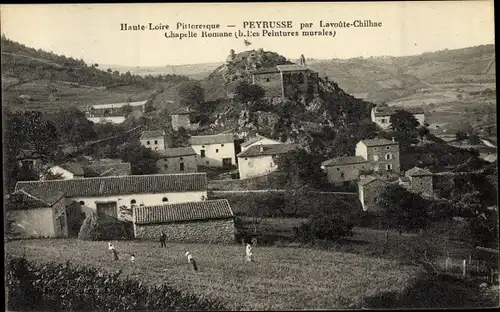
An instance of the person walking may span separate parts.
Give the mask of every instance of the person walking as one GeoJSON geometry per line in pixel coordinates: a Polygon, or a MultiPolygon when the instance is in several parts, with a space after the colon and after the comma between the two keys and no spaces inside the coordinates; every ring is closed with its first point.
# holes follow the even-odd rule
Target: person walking
{"type": "Polygon", "coordinates": [[[188,259],[188,263],[192,265],[192,269],[195,271],[199,270],[198,269],[196,262],[190,252],[189,251],[184,255],[186,255],[188,259]]]}
{"type": "Polygon", "coordinates": [[[166,247],[166,234],[163,232],[165,231],[161,231],[160,239],[161,247],[161,248],[166,247]]]}

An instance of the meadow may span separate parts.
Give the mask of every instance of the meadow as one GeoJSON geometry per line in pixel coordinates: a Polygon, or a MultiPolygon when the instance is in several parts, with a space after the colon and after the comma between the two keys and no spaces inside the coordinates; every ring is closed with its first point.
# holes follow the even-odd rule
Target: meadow
{"type": "Polygon", "coordinates": [[[92,266],[111,271],[122,270],[122,274],[153,285],[164,283],[182,290],[189,291],[199,295],[220,298],[232,309],[256,310],[309,309],[362,308],[364,297],[372,297],[379,293],[399,293],[412,286],[413,278],[422,273],[418,266],[401,265],[396,261],[361,256],[354,254],[302,248],[255,247],[254,252],[256,260],[253,264],[243,262],[244,247],[236,245],[167,244],[167,248],[161,249],[159,243],[143,241],[113,241],[122,258],[116,262],[112,261],[112,256],[108,254],[106,242],[91,242],[69,239],[30,240],[14,241],[6,243],[6,251],[9,255],[22,256],[40,263],[55,261],[61,263],[68,261],[78,265],[92,266]],[[190,269],[184,255],[188,249],[193,255],[199,264],[199,272],[194,273],[190,269]],[[133,266],[129,260],[129,253],[135,253],[137,262],[133,266]]]}

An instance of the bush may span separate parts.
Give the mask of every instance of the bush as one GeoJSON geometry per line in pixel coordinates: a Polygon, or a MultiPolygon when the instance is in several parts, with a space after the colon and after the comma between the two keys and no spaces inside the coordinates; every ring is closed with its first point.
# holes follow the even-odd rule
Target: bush
{"type": "Polygon", "coordinates": [[[78,237],[79,239],[84,240],[96,241],[103,240],[113,240],[120,239],[128,237],[128,233],[126,228],[124,222],[118,220],[114,218],[105,216],[99,216],[93,212],[87,216],[82,225],[79,232],[78,237]]]}
{"type": "Polygon", "coordinates": [[[22,257],[9,260],[6,270],[7,300],[7,309],[13,311],[27,310],[48,311],[123,311],[154,310],[161,311],[184,310],[224,310],[223,304],[217,300],[204,299],[188,293],[183,293],[166,285],[159,285],[155,287],[145,286],[140,282],[128,278],[124,279],[118,277],[122,271],[112,274],[104,273],[94,268],[79,268],[72,266],[68,261],[65,265],[52,263],[41,266],[31,263],[22,257]]]}
{"type": "Polygon", "coordinates": [[[299,227],[294,228],[295,238],[302,243],[309,243],[318,240],[336,241],[341,238],[351,236],[353,235],[352,228],[353,230],[353,224],[347,220],[337,217],[319,216],[315,216],[305,223],[304,223],[299,227]]]}

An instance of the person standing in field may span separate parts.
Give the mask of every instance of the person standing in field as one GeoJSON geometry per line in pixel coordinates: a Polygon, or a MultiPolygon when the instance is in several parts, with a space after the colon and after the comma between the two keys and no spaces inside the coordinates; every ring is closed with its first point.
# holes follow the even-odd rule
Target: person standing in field
{"type": "Polygon", "coordinates": [[[246,256],[245,258],[247,262],[253,262],[253,256],[251,244],[248,243],[246,246],[246,256]]]}
{"type": "Polygon", "coordinates": [[[132,264],[136,263],[135,262],[135,254],[133,253],[132,252],[131,257],[130,259],[132,264]]]}
{"type": "Polygon", "coordinates": [[[166,247],[166,233],[165,235],[164,231],[161,231],[160,239],[160,243],[162,248],[165,247],[166,247]]]}
{"type": "Polygon", "coordinates": [[[192,265],[193,270],[196,271],[198,270],[196,262],[190,252],[189,251],[184,255],[186,255],[188,259],[188,263],[192,265]]]}
{"type": "Polygon", "coordinates": [[[108,250],[109,250],[113,253],[114,261],[115,261],[119,260],[118,255],[118,254],[115,248],[111,242],[109,242],[108,245],[108,250]]]}

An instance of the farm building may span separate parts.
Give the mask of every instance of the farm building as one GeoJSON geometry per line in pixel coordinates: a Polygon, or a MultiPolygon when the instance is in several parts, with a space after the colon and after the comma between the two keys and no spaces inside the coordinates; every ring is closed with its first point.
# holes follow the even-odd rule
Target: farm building
{"type": "Polygon", "coordinates": [[[358,194],[359,200],[364,211],[370,210],[371,211],[377,211],[378,209],[377,204],[379,196],[384,192],[388,184],[389,183],[377,177],[371,176],[362,176],[358,182],[358,194]]]}
{"type": "Polygon", "coordinates": [[[424,194],[429,196],[433,196],[433,173],[426,169],[414,167],[405,172],[405,176],[408,182],[405,184],[401,184],[404,186],[411,192],[418,194],[424,194]]]}
{"type": "Polygon", "coordinates": [[[51,173],[61,175],[63,179],[75,179],[88,177],[109,176],[116,176],[131,175],[131,164],[118,159],[101,159],[99,160],[68,162],[58,166],[54,166],[49,169],[51,173]]]}
{"type": "Polygon", "coordinates": [[[291,98],[297,96],[309,96],[311,97],[318,94],[319,90],[319,80],[317,72],[306,67],[307,66],[293,64],[291,65],[278,65],[273,67],[260,69],[253,72],[252,75],[252,83],[261,86],[265,91],[267,97],[276,97],[291,98]]]}
{"type": "Polygon", "coordinates": [[[16,157],[18,164],[20,168],[29,169],[40,169],[43,165],[45,161],[46,157],[46,156],[41,154],[34,150],[31,150],[21,149],[19,153],[16,157]]]}
{"type": "Polygon", "coordinates": [[[263,176],[277,170],[278,166],[275,162],[276,158],[283,154],[287,153],[293,150],[300,148],[300,145],[296,144],[260,144],[258,145],[254,145],[238,154],[238,168],[240,176],[240,179],[246,179],[254,177],[263,176]]]}
{"type": "Polygon", "coordinates": [[[364,170],[368,171],[372,169],[371,165],[361,156],[345,156],[343,157],[339,157],[327,160],[322,163],[321,168],[326,172],[329,183],[340,183],[357,180],[361,172],[364,170]]]}
{"type": "Polygon", "coordinates": [[[202,166],[219,167],[229,167],[236,164],[235,147],[235,139],[233,134],[228,133],[226,134],[209,135],[199,136],[192,136],[190,139],[190,144],[198,156],[197,157],[198,164],[202,166]]]}
{"type": "Polygon", "coordinates": [[[174,242],[203,243],[230,243],[234,242],[235,233],[234,216],[230,206],[226,199],[203,201],[141,207],[134,208],[134,233],[136,238],[145,239],[157,240],[163,230],[166,235],[167,241],[174,242]]]}
{"type": "Polygon", "coordinates": [[[390,117],[398,110],[404,109],[406,111],[412,113],[422,127],[425,125],[425,114],[423,108],[403,108],[384,106],[380,105],[380,106],[372,108],[371,115],[371,120],[384,130],[390,129],[391,124],[390,121],[390,117]]]}
{"type": "Polygon", "coordinates": [[[160,151],[165,150],[166,146],[167,146],[165,136],[165,131],[163,130],[156,130],[152,131],[143,131],[140,137],[140,141],[141,145],[152,150],[156,151],[160,151]]]}
{"type": "Polygon", "coordinates": [[[187,130],[194,130],[198,128],[199,124],[194,122],[194,120],[196,116],[196,111],[193,110],[189,108],[182,108],[175,111],[171,114],[171,118],[172,128],[174,131],[178,131],[181,127],[187,130]]]}
{"type": "Polygon", "coordinates": [[[18,191],[22,190],[32,196],[38,198],[60,193],[64,193],[66,197],[77,202],[82,206],[88,207],[99,214],[105,214],[120,219],[125,219],[124,215],[135,205],[148,206],[160,205],[166,203],[176,203],[200,201],[207,197],[207,179],[205,173],[191,173],[189,174],[175,174],[137,175],[110,177],[103,177],[62,180],[30,181],[18,182],[14,190],[18,191]]]}
{"type": "Polygon", "coordinates": [[[138,110],[144,112],[148,100],[144,100],[146,101],[130,102],[117,103],[103,104],[98,104],[92,105],[88,107],[86,113],[87,119],[95,123],[108,122],[117,123],[122,123],[125,119],[125,112],[124,107],[128,106],[132,107],[132,110],[138,110]]]}
{"type": "Polygon", "coordinates": [[[197,155],[192,147],[188,147],[168,148],[167,146],[166,150],[158,151],[160,158],[157,162],[157,167],[161,173],[190,173],[197,172],[198,165],[197,162],[197,155]]]}
{"type": "Polygon", "coordinates": [[[22,190],[19,190],[7,196],[5,201],[6,209],[6,220],[11,223],[10,228],[15,238],[45,238],[68,237],[68,220],[66,210],[67,205],[72,202],[65,198],[63,192],[55,192],[46,196],[35,197],[22,190]]]}
{"type": "Polygon", "coordinates": [[[253,146],[262,144],[263,145],[279,144],[283,144],[284,143],[277,140],[275,140],[271,139],[258,134],[255,135],[255,136],[248,139],[244,142],[241,145],[241,152],[243,152],[249,148],[253,146]]]}

